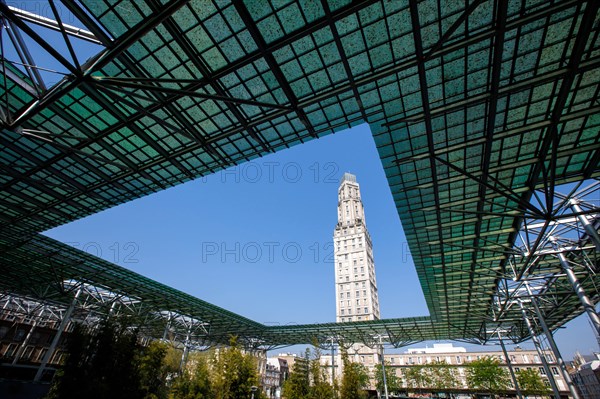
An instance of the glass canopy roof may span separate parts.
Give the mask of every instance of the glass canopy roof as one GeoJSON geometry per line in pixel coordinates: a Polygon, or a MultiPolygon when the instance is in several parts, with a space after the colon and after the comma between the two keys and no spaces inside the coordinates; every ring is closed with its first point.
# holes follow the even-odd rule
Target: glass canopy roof
{"type": "MultiPolygon", "coordinates": [[[[555,253],[544,253],[545,261],[514,271],[515,241],[527,220],[555,221],[555,185],[588,182],[599,178],[600,131],[600,18],[597,1],[479,0],[449,4],[440,0],[354,1],[120,1],[84,0],[63,4],[88,29],[87,38],[103,45],[104,51],[84,62],[76,58],[75,34],[56,21],[72,57],[59,53],[16,11],[0,2],[5,24],[36,43],[70,73],[48,90],[28,69],[3,57],[0,96],[2,131],[0,138],[0,239],[2,246],[0,287],[7,292],[55,302],[69,302],[70,291],[61,289],[60,281],[77,280],[137,298],[155,312],[172,311],[209,323],[205,341],[226,342],[233,333],[260,347],[336,339],[368,342],[374,335],[385,335],[395,346],[418,340],[447,338],[486,341],[494,329],[510,330],[515,342],[529,337],[518,310],[497,304],[505,280],[552,276],[542,294],[547,324],[556,329],[583,311],[575,295],[565,285],[555,253]],[[40,235],[41,231],[254,158],[365,122],[369,122],[409,244],[431,317],[319,325],[266,327],[40,235]],[[545,200],[533,202],[539,191],[545,200]]],[[[597,266],[596,252],[584,235],[570,257],[583,256],[597,266]]],[[[597,302],[595,274],[581,268],[581,282],[597,302]]],[[[597,219],[597,206],[586,213],[597,219]]]]}

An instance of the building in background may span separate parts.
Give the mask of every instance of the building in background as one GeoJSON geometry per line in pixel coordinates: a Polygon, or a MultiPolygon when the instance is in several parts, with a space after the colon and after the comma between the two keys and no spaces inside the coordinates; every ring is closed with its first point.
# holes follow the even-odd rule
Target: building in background
{"type": "Polygon", "coordinates": [[[289,370],[288,362],[285,358],[275,357],[269,357],[267,360],[266,374],[262,378],[263,382],[262,387],[268,398],[280,398],[282,393],[283,384],[288,379],[290,368],[289,370]]]}
{"type": "MultiPolygon", "coordinates": [[[[360,188],[355,175],[346,172],[342,177],[338,191],[337,222],[333,233],[334,246],[334,254],[336,309],[336,322],[356,322],[380,319],[380,312],[378,292],[375,274],[375,266],[372,241],[366,225],[365,211],[361,196],[360,188]]],[[[377,356],[375,349],[355,342],[348,350],[352,362],[359,362],[368,367],[361,359],[373,358],[377,356]]],[[[331,355],[321,357],[320,361],[322,365],[339,377],[343,370],[341,357],[338,353],[331,364],[331,355]]],[[[372,364],[368,371],[372,372],[372,364]]]]}
{"type": "Polygon", "coordinates": [[[573,381],[581,396],[581,399],[600,399],[600,353],[595,353],[593,355],[584,356],[577,352],[572,362],[571,376],[573,381]]]}
{"type": "Polygon", "coordinates": [[[361,198],[360,188],[355,175],[346,172],[341,181],[338,192],[338,220],[334,232],[336,304],[336,322],[346,322],[370,320],[378,320],[380,316],[379,303],[371,238],[367,229],[363,204],[361,198]]]}
{"type": "MultiPolygon", "coordinates": [[[[355,175],[346,172],[342,177],[338,191],[337,222],[334,232],[335,270],[336,322],[356,322],[381,319],[373,253],[373,245],[366,225],[365,210],[362,202],[360,188],[355,175]]],[[[463,347],[456,347],[449,343],[439,343],[430,347],[409,349],[403,354],[384,354],[386,366],[391,368],[407,388],[405,372],[412,367],[421,367],[436,362],[443,362],[454,369],[459,382],[458,391],[468,392],[466,381],[466,363],[488,356],[499,359],[503,367],[508,367],[502,351],[469,352],[463,347]]],[[[538,353],[534,350],[525,350],[518,348],[508,353],[515,372],[526,369],[536,369],[547,386],[551,385],[538,353]]],[[[353,343],[347,350],[349,360],[364,365],[373,377],[376,365],[381,363],[381,353],[378,347],[370,347],[360,343],[353,343]]],[[[340,352],[333,354],[324,352],[320,359],[321,366],[327,370],[330,379],[333,372],[337,380],[341,379],[343,368],[340,352]]],[[[547,353],[546,357],[550,362],[551,373],[562,396],[568,396],[568,388],[552,354],[547,353]]],[[[372,377],[371,388],[375,388],[375,381],[372,377]]]]}
{"type": "MultiPolygon", "coordinates": [[[[479,360],[485,357],[491,357],[499,360],[502,367],[508,368],[506,358],[501,350],[495,350],[472,352],[467,351],[464,347],[455,347],[451,344],[434,344],[433,347],[411,349],[401,354],[385,354],[386,365],[393,368],[397,376],[403,377],[407,369],[411,367],[427,365],[433,362],[443,362],[448,365],[456,367],[459,380],[465,389],[467,388],[465,366],[472,361],[479,360]]],[[[529,350],[518,348],[507,351],[510,361],[515,372],[527,369],[536,369],[547,386],[551,386],[540,358],[536,350],[529,350]]],[[[549,351],[544,354],[549,363],[550,370],[559,390],[563,395],[568,395],[568,388],[560,372],[555,358],[549,351]]]]}
{"type": "MultiPolygon", "coordinates": [[[[449,343],[443,344],[435,344],[431,347],[419,348],[412,348],[403,353],[385,354],[386,368],[392,368],[394,372],[400,379],[403,389],[410,393],[416,390],[409,388],[406,379],[406,373],[410,368],[419,367],[424,367],[435,362],[443,362],[455,370],[459,383],[456,393],[471,394],[466,382],[466,368],[468,363],[486,357],[499,358],[501,367],[509,368],[502,350],[495,350],[472,352],[463,347],[456,347],[449,343]]],[[[518,347],[507,352],[515,372],[527,369],[534,369],[538,371],[546,385],[550,388],[550,383],[540,358],[536,350],[522,349],[518,347]]],[[[552,375],[563,398],[569,396],[568,388],[552,353],[545,352],[552,375]]],[[[376,364],[380,363],[381,359],[377,353],[349,353],[351,360],[362,363],[372,372],[376,364]]],[[[331,377],[331,354],[322,355],[321,362],[331,377]]],[[[340,365],[340,356],[335,356],[336,365],[340,365]]],[[[341,372],[338,372],[336,366],[336,378],[341,378],[341,372]]],[[[508,392],[517,395],[513,386],[508,392]]],[[[375,387],[375,381],[372,377],[371,388],[375,387]]],[[[427,392],[429,387],[423,387],[422,392],[427,392]]]]}
{"type": "Polygon", "coordinates": [[[0,297],[0,354],[0,378],[7,378],[28,379],[34,376],[45,359],[47,363],[42,376],[42,381],[49,381],[52,377],[57,366],[61,364],[66,357],[65,347],[69,335],[75,326],[71,321],[65,325],[64,332],[53,348],[52,343],[56,335],[60,323],[55,316],[64,313],[63,309],[49,305],[43,306],[38,302],[19,297],[5,294],[0,297]]]}

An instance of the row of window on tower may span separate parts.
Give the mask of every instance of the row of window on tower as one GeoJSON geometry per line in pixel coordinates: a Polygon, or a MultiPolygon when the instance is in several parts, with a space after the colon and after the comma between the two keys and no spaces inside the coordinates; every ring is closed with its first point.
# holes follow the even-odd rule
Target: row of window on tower
{"type": "MultiPolygon", "coordinates": [[[[372,257],[370,253],[368,253],[368,260],[367,264],[370,266],[373,262],[372,257]]],[[[360,265],[363,265],[364,263],[364,258],[360,258],[360,265]]],[[[357,264],[357,260],[355,259],[353,259],[353,266],[356,266],[357,264]]],[[[344,260],[348,260],[348,254],[344,254],[344,260]]],[[[342,262],[338,262],[339,269],[340,268],[342,267],[342,262]]],[[[355,254],[353,255],[358,255],[356,254],[355,254]]]]}
{"type": "MultiPolygon", "coordinates": [[[[345,291],[350,291],[351,289],[350,284],[341,284],[340,286],[340,290],[345,291]]],[[[365,289],[366,289],[366,281],[363,281],[362,284],[362,288],[365,289]]],[[[359,287],[359,282],[355,282],[355,289],[358,289],[359,287]]]]}
{"type": "MultiPolygon", "coordinates": [[[[362,237],[359,237],[358,240],[356,238],[352,238],[352,242],[350,243],[351,247],[351,249],[356,249],[358,244],[358,248],[362,248],[363,246],[363,242],[362,237]]],[[[349,240],[343,240],[343,247],[342,249],[342,244],[340,240],[339,239],[336,243],[336,251],[339,251],[343,249],[346,250],[348,249],[349,241],[351,240],[347,239],[349,240]]]]}
{"type": "MultiPolygon", "coordinates": [[[[364,277],[364,266],[361,266],[360,269],[360,271],[363,275],[364,277]]],[[[357,274],[358,272],[358,267],[354,267],[354,273],[357,274]]],[[[340,265],[339,272],[342,273],[341,264],[340,265]]],[[[346,274],[347,272],[348,274],[349,270],[347,267],[345,270],[346,274]]]]}
{"type": "MultiPolygon", "coordinates": [[[[345,282],[343,281],[350,282],[350,270],[348,266],[342,269],[342,264],[340,261],[337,274],[340,282],[345,282]]],[[[359,279],[359,275],[363,280],[365,277],[365,266],[355,266],[353,269],[354,276],[354,280],[359,279]],[[358,273],[360,269],[360,274],[358,273]]],[[[374,280],[375,278],[373,268],[370,268],[368,272],[369,272],[369,278],[374,280]]],[[[354,265],[356,265],[356,261],[354,261],[354,265]]]]}
{"type": "Polygon", "coordinates": [[[340,201],[347,198],[359,198],[360,200],[360,192],[358,188],[357,187],[347,186],[345,190],[341,191],[340,192],[339,199],[340,201]]]}
{"type": "MultiPolygon", "coordinates": [[[[347,293],[340,292],[340,299],[344,299],[344,295],[345,293],[345,297],[349,299],[351,297],[351,293],[349,292],[345,292],[347,293]]],[[[355,295],[356,299],[360,297],[360,291],[358,290],[356,290],[355,295]]],[[[366,289],[361,292],[363,293],[363,297],[366,297],[367,295],[366,289]]]]}
{"type": "MultiPolygon", "coordinates": [[[[350,275],[346,274],[345,275],[341,275],[340,274],[338,283],[349,282],[350,282],[350,275]]],[[[354,274],[353,282],[354,281],[359,279],[359,274],[354,274]]],[[[366,279],[366,277],[364,273],[363,273],[360,275],[360,279],[366,279]]],[[[369,277],[372,279],[374,279],[374,277],[372,273],[370,273],[369,277]]],[[[348,273],[348,271],[346,268],[346,273],[348,273]]]]}
{"type": "MultiPolygon", "coordinates": [[[[348,299],[349,300],[341,300],[340,303],[340,308],[346,307],[344,306],[351,307],[352,305],[352,301],[348,299]]],[[[356,298],[356,307],[362,306],[361,305],[361,299],[356,298]]],[[[367,298],[363,298],[362,301],[362,305],[366,306],[368,303],[367,298]]]]}
{"type": "MultiPolygon", "coordinates": [[[[347,314],[350,315],[352,315],[352,308],[348,308],[347,310],[347,314]]],[[[368,314],[369,312],[367,307],[364,307],[364,314],[368,314]]],[[[356,314],[361,314],[361,308],[357,308],[356,310],[356,314]]],[[[341,309],[340,313],[342,316],[345,315],[345,309],[341,309]]]]}
{"type": "Polygon", "coordinates": [[[359,225],[356,229],[352,228],[344,228],[341,230],[337,230],[336,233],[337,236],[359,233],[363,232],[362,231],[362,227],[360,226],[359,225]]]}

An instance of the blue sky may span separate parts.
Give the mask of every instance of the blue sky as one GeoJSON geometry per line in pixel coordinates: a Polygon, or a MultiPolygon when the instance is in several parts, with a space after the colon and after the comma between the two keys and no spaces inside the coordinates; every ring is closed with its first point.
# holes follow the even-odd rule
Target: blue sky
{"type": "Polygon", "coordinates": [[[49,231],[50,236],[80,248],[235,312],[264,323],[301,323],[330,322],[335,320],[335,307],[332,235],[336,221],[337,191],[341,175],[347,171],[357,175],[366,209],[367,225],[373,238],[382,317],[421,316],[428,313],[387,183],[368,126],[364,126],[322,138],[132,202],[49,231]]]}
{"type": "MultiPolygon", "coordinates": [[[[48,235],[234,312],[266,324],[295,324],[335,321],[335,308],[332,236],[336,220],[337,190],[340,176],[347,171],[357,175],[365,208],[367,225],[373,240],[382,318],[425,316],[428,312],[401,226],[368,125],[357,127],[304,144],[131,202],[49,231],[48,235]]],[[[598,347],[584,315],[557,332],[556,337],[565,357],[570,358],[576,349],[587,354],[598,347]]]]}
{"type": "MultiPolygon", "coordinates": [[[[368,126],[362,125],[192,182],[143,198],[49,231],[48,235],[222,307],[266,324],[311,323],[335,321],[334,273],[332,258],[332,234],[336,219],[336,197],[339,178],[347,171],[355,174],[361,186],[368,228],[373,239],[382,318],[429,315],[383,171],[368,126]]],[[[570,358],[576,349],[586,353],[599,349],[586,317],[581,316],[556,333],[558,343],[565,357],[570,358]]],[[[49,18],[54,18],[47,1],[8,1],[7,3],[49,18]]],[[[50,57],[38,46],[30,43],[36,62],[43,67],[64,72],[65,68],[50,57]]],[[[35,27],[61,54],[69,54],[59,33],[35,27]]],[[[98,46],[73,41],[81,63],[102,49],[98,46]]],[[[82,26],[75,17],[59,5],[62,19],[67,24],[82,26]]],[[[41,72],[50,85],[63,77],[59,72],[41,72]]],[[[17,57],[8,45],[4,50],[8,59],[17,57]]]]}

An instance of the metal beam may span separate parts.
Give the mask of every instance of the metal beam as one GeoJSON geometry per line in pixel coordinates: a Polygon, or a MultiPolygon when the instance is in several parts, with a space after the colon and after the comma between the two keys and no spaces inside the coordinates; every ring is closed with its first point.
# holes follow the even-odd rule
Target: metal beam
{"type": "Polygon", "coordinates": [[[55,59],[71,73],[76,76],[81,75],[81,70],[76,67],[66,59],[62,55],[56,48],[49,43],[30,27],[19,17],[2,1],[0,4],[0,13],[12,23],[25,33],[49,54],[55,59]]]}
{"type": "Polygon", "coordinates": [[[15,15],[21,19],[52,30],[59,31],[63,30],[70,36],[96,44],[103,45],[101,41],[97,39],[93,33],[75,26],[65,24],[49,18],[44,17],[38,13],[34,13],[12,6],[8,6],[8,9],[15,15]]]}
{"type": "MultiPolygon", "coordinates": [[[[298,99],[290,86],[273,55],[273,53],[268,50],[268,46],[261,33],[245,5],[242,1],[236,0],[234,3],[235,8],[246,26],[252,37],[266,61],[279,84],[299,119],[313,137],[318,137],[315,132],[305,112],[299,105],[298,99]]],[[[328,21],[332,21],[330,15],[328,21]]]]}
{"type": "Polygon", "coordinates": [[[523,399],[523,396],[520,389],[519,384],[514,371],[511,360],[506,349],[504,342],[501,335],[500,331],[497,332],[497,333],[499,341],[511,376],[511,378],[515,387],[516,394],[519,399],[523,399]]]}
{"type": "Polygon", "coordinates": [[[600,237],[594,226],[590,223],[582,208],[579,205],[579,200],[575,198],[570,198],[569,203],[573,211],[577,214],[577,218],[583,227],[585,231],[596,248],[596,252],[600,254],[600,237]]]}
{"type": "Polygon", "coordinates": [[[562,251],[557,241],[554,237],[550,237],[550,241],[558,252],[557,256],[562,267],[567,277],[579,299],[593,326],[597,333],[600,334],[600,318],[595,309],[595,306],[589,298],[585,290],[576,276],[571,267],[568,260],[562,251]]]}
{"type": "Polygon", "coordinates": [[[523,319],[529,331],[532,340],[536,349],[541,360],[548,379],[552,388],[554,395],[555,399],[561,399],[560,393],[553,375],[540,342],[537,336],[529,318],[525,309],[522,302],[519,300],[519,306],[521,310],[523,319]]]}
{"type": "MultiPolygon", "coordinates": [[[[270,108],[290,111],[292,108],[288,106],[270,103],[266,103],[250,100],[202,93],[181,88],[174,88],[157,85],[138,83],[136,77],[119,78],[115,78],[99,76],[93,76],[92,79],[98,84],[106,86],[113,86],[121,88],[130,88],[136,90],[142,90],[148,92],[158,92],[168,94],[175,94],[179,96],[196,98],[223,102],[237,104],[249,105],[262,108],[270,108]]],[[[160,79],[154,82],[160,84],[160,79]]]]}
{"type": "Polygon", "coordinates": [[[525,284],[525,285],[538,320],[547,339],[551,349],[553,352],[562,374],[562,376],[568,388],[573,399],[580,399],[580,396],[574,386],[569,373],[551,332],[547,325],[543,315],[537,303],[537,298],[533,294],[528,283],[525,284]]]}
{"type": "MultiPolygon", "coordinates": [[[[425,127],[427,138],[427,148],[430,155],[429,170],[433,185],[433,197],[436,204],[439,204],[440,199],[438,183],[438,174],[436,165],[433,159],[434,150],[433,135],[433,131],[430,114],[430,104],[428,91],[427,76],[425,66],[425,59],[422,41],[417,0],[409,0],[409,5],[413,36],[415,40],[415,48],[419,80],[421,103],[423,111],[426,116],[425,123],[425,127]]],[[[444,236],[442,232],[442,226],[440,225],[437,232],[441,245],[441,265],[443,270],[444,292],[444,299],[446,312],[449,304],[448,293],[446,288],[447,278],[445,269],[444,242],[444,236]]],[[[435,211],[437,220],[441,220],[441,213],[437,206],[435,211]]],[[[428,301],[431,307],[433,302],[431,299],[428,301]]]]}
{"type": "Polygon", "coordinates": [[[65,329],[67,325],[71,320],[71,316],[77,304],[78,298],[82,291],[79,287],[71,303],[64,314],[60,324],[58,327],[50,346],[44,356],[34,378],[34,382],[39,382],[43,374],[45,368],[52,356],[65,329]]]}

